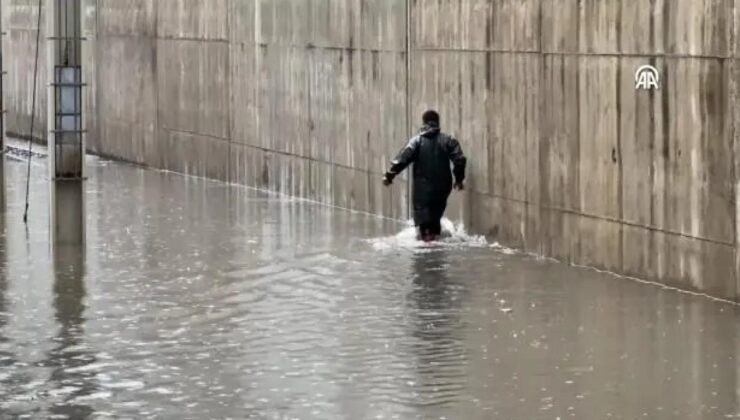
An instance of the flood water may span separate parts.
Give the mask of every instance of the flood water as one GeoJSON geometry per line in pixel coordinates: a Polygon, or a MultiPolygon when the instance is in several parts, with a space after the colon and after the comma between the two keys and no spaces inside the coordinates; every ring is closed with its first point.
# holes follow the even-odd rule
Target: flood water
{"type": "Polygon", "coordinates": [[[89,159],[87,250],[49,248],[48,241],[48,188],[42,159],[34,166],[29,226],[22,225],[25,165],[10,156],[6,158],[7,203],[0,246],[0,418],[155,419],[709,419],[740,418],[738,375],[738,313],[733,305],[504,251],[458,231],[445,245],[425,249],[414,242],[404,224],[284,198],[244,188],[93,159],[89,159]]]}

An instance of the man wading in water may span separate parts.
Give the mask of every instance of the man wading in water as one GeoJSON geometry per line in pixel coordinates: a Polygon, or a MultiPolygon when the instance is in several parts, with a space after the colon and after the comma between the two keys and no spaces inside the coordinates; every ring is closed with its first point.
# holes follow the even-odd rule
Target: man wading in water
{"type": "Polygon", "coordinates": [[[438,112],[430,110],[423,114],[423,126],[419,133],[409,141],[393,161],[383,180],[384,185],[388,186],[392,184],[394,178],[413,162],[413,197],[414,221],[419,231],[420,238],[425,241],[433,241],[441,235],[441,220],[446,209],[448,199],[453,187],[453,173],[454,175],[454,189],[463,190],[465,177],[466,159],[458,141],[447,134],[440,132],[440,118],[438,112]]]}

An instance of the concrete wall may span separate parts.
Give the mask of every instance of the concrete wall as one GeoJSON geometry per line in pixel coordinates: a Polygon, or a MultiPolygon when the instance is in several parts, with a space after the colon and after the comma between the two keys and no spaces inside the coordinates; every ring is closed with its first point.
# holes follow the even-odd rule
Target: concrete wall
{"type": "MultiPolygon", "coordinates": [[[[472,161],[468,192],[454,197],[450,214],[505,244],[577,264],[594,266],[738,301],[739,268],[738,141],[735,129],[740,113],[736,99],[738,43],[736,18],[740,6],[733,0],[86,0],[87,54],[89,147],[95,152],[143,164],[300,195],[334,205],[401,218],[408,216],[407,190],[402,182],[387,190],[378,183],[385,166],[417,124],[418,115],[428,107],[440,108],[445,128],[461,140],[472,161]],[[634,71],[643,64],[654,64],[663,74],[664,84],[658,92],[635,92],[634,71]]],[[[28,103],[32,0],[4,2],[10,35],[7,39],[9,130],[23,134],[30,108],[28,103]]]]}
{"type": "Polygon", "coordinates": [[[171,170],[272,189],[311,198],[334,205],[375,212],[398,218],[407,216],[407,192],[403,185],[389,191],[377,184],[386,163],[406,136],[406,4],[396,1],[350,2],[343,1],[129,0],[98,0],[94,61],[98,69],[95,80],[98,132],[88,140],[93,152],[171,170]]]}
{"type": "MultiPolygon", "coordinates": [[[[2,3],[3,30],[8,34],[3,39],[3,63],[7,74],[4,80],[5,105],[8,112],[6,116],[6,131],[15,136],[30,136],[32,108],[35,109],[35,114],[33,136],[39,139],[45,139],[46,126],[47,93],[46,52],[45,48],[40,50],[38,56],[38,74],[36,90],[35,107],[32,93],[34,80],[33,75],[36,62],[36,49],[39,7],[38,0],[7,0],[2,3]]],[[[43,48],[45,37],[43,7],[40,40],[43,48]]]]}
{"type": "Polygon", "coordinates": [[[447,128],[458,134],[473,157],[472,191],[459,208],[477,230],[497,236],[504,243],[580,265],[592,266],[732,299],[737,299],[735,163],[733,157],[735,138],[735,46],[734,1],[700,0],[660,1],[548,0],[448,1],[420,0],[412,3],[412,61],[411,102],[414,116],[427,106],[439,105],[447,119],[447,128]],[[634,71],[643,64],[655,64],[665,80],[660,92],[636,92],[634,71]]]}

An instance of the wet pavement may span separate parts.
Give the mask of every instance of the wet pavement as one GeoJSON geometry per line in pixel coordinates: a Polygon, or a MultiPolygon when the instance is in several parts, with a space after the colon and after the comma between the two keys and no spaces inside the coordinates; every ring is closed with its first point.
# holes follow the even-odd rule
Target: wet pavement
{"type": "Polygon", "coordinates": [[[504,251],[458,231],[445,245],[427,248],[414,242],[403,224],[238,187],[93,159],[89,159],[87,251],[48,247],[48,189],[42,160],[34,166],[29,227],[22,225],[25,165],[9,156],[6,161],[7,204],[0,252],[0,418],[265,419],[710,419],[740,418],[738,313],[733,305],[504,251]]]}

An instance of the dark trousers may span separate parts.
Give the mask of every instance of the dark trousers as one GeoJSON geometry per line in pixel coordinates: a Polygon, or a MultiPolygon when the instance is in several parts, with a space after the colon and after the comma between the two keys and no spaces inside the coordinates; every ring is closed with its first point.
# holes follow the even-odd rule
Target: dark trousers
{"type": "Polygon", "coordinates": [[[446,210],[448,195],[441,195],[433,199],[421,200],[414,203],[414,218],[415,224],[419,229],[420,235],[425,235],[440,236],[442,231],[441,220],[446,210]]]}
{"type": "Polygon", "coordinates": [[[420,225],[419,226],[420,235],[425,236],[429,235],[434,236],[440,236],[442,228],[441,227],[441,219],[434,222],[425,223],[420,225]]]}

